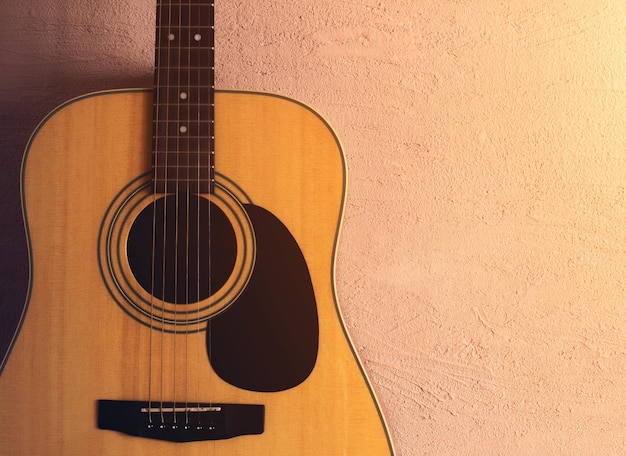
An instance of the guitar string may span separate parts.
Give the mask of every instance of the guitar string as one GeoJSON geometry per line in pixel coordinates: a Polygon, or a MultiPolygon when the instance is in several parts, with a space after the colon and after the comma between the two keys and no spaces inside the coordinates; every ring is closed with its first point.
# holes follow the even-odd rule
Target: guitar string
{"type": "MultiPolygon", "coordinates": [[[[197,214],[197,227],[196,240],[198,248],[196,264],[197,268],[197,277],[196,281],[197,295],[197,317],[199,321],[200,314],[200,262],[200,241],[201,237],[200,228],[200,216],[201,198],[200,179],[198,183],[197,214]]],[[[197,346],[196,359],[196,397],[198,409],[199,409],[201,397],[200,390],[200,353],[201,341],[200,322],[198,321],[196,339],[197,346]]],[[[199,129],[200,121],[200,108],[201,96],[200,98],[199,76],[200,70],[197,71],[196,77],[198,84],[195,94],[196,96],[196,108],[195,117],[199,129]]],[[[196,166],[197,175],[200,176],[201,168],[201,162],[200,158],[201,150],[201,139],[196,140],[196,151],[198,158],[196,166]]],[[[191,46],[191,26],[190,28],[190,48],[191,46]]],[[[198,134],[198,138],[201,136],[198,134]]]]}
{"type": "MultiPolygon", "coordinates": [[[[175,233],[174,237],[175,241],[173,263],[174,261],[174,285],[173,289],[174,297],[174,327],[173,336],[172,381],[173,399],[172,415],[174,426],[177,426],[177,417],[176,413],[177,403],[177,380],[178,340],[178,317],[179,295],[178,291],[179,283],[179,262],[180,212],[180,162],[181,128],[181,101],[180,96],[176,96],[176,145],[175,201],[175,233]]],[[[175,53],[174,63],[176,64],[177,78],[177,94],[181,94],[181,63],[182,7],[179,2],[177,15],[179,23],[174,25],[175,32],[173,42],[175,53]]]]}
{"type": "MultiPolygon", "coordinates": [[[[164,193],[165,194],[163,208],[163,239],[162,246],[163,250],[161,267],[162,287],[162,296],[161,305],[162,309],[160,339],[160,410],[161,420],[162,426],[165,421],[164,410],[164,367],[165,357],[164,353],[165,333],[165,305],[166,275],[167,229],[168,203],[167,195],[169,188],[169,158],[170,153],[169,146],[169,141],[170,107],[168,102],[168,107],[166,111],[165,136],[165,160],[164,193]]],[[[167,41],[167,62],[165,70],[167,71],[167,98],[169,103],[169,95],[171,68],[171,49],[173,33],[171,29],[172,5],[168,2],[168,17],[167,26],[168,30],[167,41]]]]}
{"type": "MultiPolygon", "coordinates": [[[[210,197],[213,176],[212,167],[215,150],[215,142],[214,138],[215,132],[215,114],[214,103],[215,99],[214,84],[214,61],[215,57],[214,42],[214,34],[207,30],[206,38],[211,38],[208,40],[209,54],[210,58],[208,71],[210,76],[209,81],[209,94],[208,101],[209,122],[208,161],[208,192],[210,197]]],[[[212,250],[211,230],[212,224],[212,207],[210,203],[208,215],[209,220],[208,253],[208,290],[209,296],[212,296],[212,258],[211,254],[212,250]]],[[[207,354],[211,360],[213,344],[212,346],[212,317],[207,320],[207,339],[206,343],[207,349],[207,354]]],[[[210,2],[208,12],[209,16],[210,27],[214,28],[214,1],[210,2]]],[[[208,391],[210,406],[212,403],[212,376],[209,376],[208,391]]],[[[213,427],[213,414],[209,414],[210,419],[208,425],[213,427]]],[[[205,37],[203,34],[202,38],[204,41],[205,37]]]]}
{"type": "Polygon", "coordinates": [[[152,244],[151,267],[150,318],[149,345],[148,398],[148,415],[149,423],[152,427],[153,422],[152,417],[152,385],[153,355],[152,351],[153,343],[154,317],[155,270],[156,228],[156,202],[159,162],[159,142],[160,100],[160,74],[161,54],[160,49],[161,45],[162,33],[161,23],[162,19],[162,4],[159,0],[157,3],[157,26],[155,42],[156,58],[156,64],[154,98],[154,121],[153,133],[154,137],[153,141],[154,147],[153,153],[154,167],[153,176],[152,215],[152,244]]]}
{"type": "MultiPolygon", "coordinates": [[[[188,188],[186,194],[186,228],[187,232],[185,237],[186,241],[185,262],[186,271],[185,276],[185,304],[189,304],[190,300],[189,291],[190,291],[189,268],[189,260],[190,254],[189,249],[190,227],[190,199],[191,189],[188,188]]],[[[185,425],[189,426],[189,405],[188,401],[189,381],[189,337],[185,336],[185,392],[184,396],[185,400],[185,425]]],[[[191,79],[189,70],[191,66],[191,51],[187,52],[187,86],[185,89],[187,95],[183,101],[189,100],[189,94],[191,87],[191,79]]],[[[189,124],[190,118],[190,106],[188,102],[186,104],[186,114],[185,119],[189,124]]],[[[188,8],[187,24],[191,24],[191,8],[188,8]]],[[[187,40],[190,44],[190,32],[188,28],[187,40]]],[[[187,144],[187,151],[191,150],[188,139],[187,144]]],[[[190,154],[187,154],[187,164],[189,164],[189,158],[190,154]]],[[[179,99],[182,99],[182,95],[179,95],[179,99]]]]}

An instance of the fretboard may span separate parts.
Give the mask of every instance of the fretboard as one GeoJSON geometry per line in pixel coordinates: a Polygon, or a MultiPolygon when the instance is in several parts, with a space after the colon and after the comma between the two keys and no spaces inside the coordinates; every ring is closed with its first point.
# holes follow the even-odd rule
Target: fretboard
{"type": "Polygon", "coordinates": [[[214,172],[214,10],[212,1],[202,0],[158,0],[155,54],[153,129],[153,152],[152,156],[154,191],[158,193],[188,192],[193,193],[209,193],[213,191],[214,172]]]}

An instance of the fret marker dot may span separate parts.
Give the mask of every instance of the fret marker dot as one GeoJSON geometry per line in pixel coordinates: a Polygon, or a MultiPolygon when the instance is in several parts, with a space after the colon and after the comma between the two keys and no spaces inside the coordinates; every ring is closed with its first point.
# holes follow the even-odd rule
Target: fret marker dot
{"type": "Polygon", "coordinates": [[[187,127],[185,126],[181,126],[180,128],[180,132],[182,133],[186,133],[187,131],[187,127]]]}
{"type": "Polygon", "coordinates": [[[180,94],[180,98],[183,100],[187,99],[188,96],[186,92],[181,92],[180,94]]]}
{"type": "Polygon", "coordinates": [[[171,41],[173,41],[175,39],[175,35],[170,33],[168,36],[168,40],[171,41]]]}
{"type": "Polygon", "coordinates": [[[195,34],[194,36],[194,40],[198,42],[202,39],[202,36],[199,34],[195,34]]]}

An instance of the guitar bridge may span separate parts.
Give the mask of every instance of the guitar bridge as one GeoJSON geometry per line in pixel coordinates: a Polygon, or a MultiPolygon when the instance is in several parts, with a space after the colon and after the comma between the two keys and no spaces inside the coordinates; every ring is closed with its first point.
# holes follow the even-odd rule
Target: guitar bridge
{"type": "Polygon", "coordinates": [[[132,436],[176,442],[186,442],[227,439],[245,435],[262,434],[264,430],[264,421],[265,409],[264,405],[248,404],[191,404],[130,401],[98,400],[98,428],[117,431],[132,436]]]}

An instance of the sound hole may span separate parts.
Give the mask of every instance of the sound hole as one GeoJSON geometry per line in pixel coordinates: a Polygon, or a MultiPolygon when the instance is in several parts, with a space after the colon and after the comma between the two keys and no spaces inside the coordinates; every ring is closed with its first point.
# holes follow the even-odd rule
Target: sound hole
{"type": "Polygon", "coordinates": [[[133,274],[140,285],[148,292],[160,300],[177,304],[194,303],[205,299],[224,285],[233,271],[236,258],[237,243],[234,230],[226,216],[221,209],[207,199],[194,195],[184,193],[162,197],[144,208],[131,226],[127,244],[127,249],[129,264],[133,274]]]}

